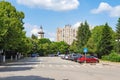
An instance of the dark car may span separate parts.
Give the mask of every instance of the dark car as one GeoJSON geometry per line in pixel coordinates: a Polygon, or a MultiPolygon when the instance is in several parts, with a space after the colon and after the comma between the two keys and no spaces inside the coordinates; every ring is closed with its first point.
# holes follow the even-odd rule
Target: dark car
{"type": "Polygon", "coordinates": [[[99,63],[99,59],[93,56],[85,56],[87,57],[83,56],[82,57],[77,59],[77,62],[82,63],[84,62],[89,63],[99,63]]]}
{"type": "Polygon", "coordinates": [[[30,57],[36,57],[40,56],[36,53],[34,53],[30,55],[32,56],[30,57]]]}

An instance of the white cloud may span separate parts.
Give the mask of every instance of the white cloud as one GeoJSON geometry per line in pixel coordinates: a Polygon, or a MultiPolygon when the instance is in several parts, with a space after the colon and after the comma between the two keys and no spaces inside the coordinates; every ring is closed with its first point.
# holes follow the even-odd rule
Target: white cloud
{"type": "Polygon", "coordinates": [[[17,0],[17,3],[20,4],[25,5],[29,7],[38,8],[42,8],[50,10],[59,11],[64,11],[76,9],[79,5],[79,1],[77,0],[17,0]]]}
{"type": "MultiPolygon", "coordinates": [[[[28,23],[25,23],[24,26],[26,32],[26,36],[31,37],[32,34],[36,35],[37,37],[38,35],[39,30],[40,32],[40,26],[36,25],[32,25],[28,23]]],[[[49,38],[51,41],[55,41],[56,33],[55,32],[51,32],[46,30],[45,31],[43,26],[43,30],[45,33],[45,38],[49,38]]]]}
{"type": "Polygon", "coordinates": [[[26,35],[30,37],[32,34],[37,35],[37,34],[39,30],[39,26],[35,25],[32,25],[28,23],[25,23],[24,26],[26,33],[26,35]]]}
{"type": "Polygon", "coordinates": [[[73,28],[78,28],[82,22],[78,21],[80,22],[76,22],[73,26],[73,28]]]}
{"type": "Polygon", "coordinates": [[[97,9],[93,9],[91,12],[96,14],[99,13],[106,11],[109,11],[113,8],[107,3],[103,2],[102,1],[97,9]]]}
{"type": "Polygon", "coordinates": [[[37,28],[33,28],[31,31],[31,33],[37,35],[39,31],[39,29],[37,28]]]}
{"type": "Polygon", "coordinates": [[[119,17],[120,15],[120,5],[112,7],[112,6],[107,3],[103,2],[102,1],[97,9],[94,9],[90,11],[94,14],[98,14],[104,12],[106,12],[110,15],[108,16],[115,17],[119,17]]]}

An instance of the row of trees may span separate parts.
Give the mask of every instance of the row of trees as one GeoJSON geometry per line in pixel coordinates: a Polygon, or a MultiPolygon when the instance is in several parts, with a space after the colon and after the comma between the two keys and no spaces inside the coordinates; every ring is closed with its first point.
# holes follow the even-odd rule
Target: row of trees
{"type": "Polygon", "coordinates": [[[78,28],[77,37],[75,38],[77,38],[70,47],[70,51],[71,50],[75,52],[78,52],[83,53],[83,48],[87,47],[89,49],[89,53],[93,53],[98,55],[99,58],[100,56],[100,58],[105,55],[109,55],[110,54],[112,50],[116,51],[116,53],[120,53],[120,19],[119,17],[118,22],[116,26],[116,31],[113,31],[111,27],[106,23],[105,25],[95,26],[94,29],[90,30],[87,21],[84,22],[86,23],[81,23],[79,27],[78,28]]]}
{"type": "Polygon", "coordinates": [[[23,24],[24,24],[23,21],[24,17],[24,13],[22,12],[17,11],[11,4],[7,2],[1,1],[0,4],[0,49],[9,50],[14,49],[12,50],[16,50],[22,46],[18,46],[22,44],[20,43],[23,43],[25,38],[25,32],[22,30],[24,29],[23,24]]]}
{"type": "Polygon", "coordinates": [[[26,32],[24,30],[24,26],[23,28],[24,23],[23,20],[25,16],[23,12],[19,11],[17,11],[15,7],[11,5],[11,3],[4,1],[0,1],[0,56],[2,55],[6,55],[7,57],[7,55],[11,56],[11,55],[13,56],[19,53],[22,53],[23,54],[31,52],[32,47],[33,49],[32,44],[33,46],[32,41],[30,38],[26,37],[26,32]]]}
{"type": "Polygon", "coordinates": [[[63,53],[68,49],[68,44],[64,42],[52,42],[48,39],[42,38],[44,39],[36,39],[38,38],[34,35],[33,34],[31,38],[25,36],[26,33],[23,26],[24,24],[23,20],[25,16],[23,12],[17,11],[15,7],[11,5],[11,3],[4,1],[0,1],[0,51],[1,51],[4,50],[4,52],[2,53],[0,52],[0,56],[2,54],[2,55],[6,55],[7,57],[6,51],[9,51],[9,54],[13,55],[14,54],[10,53],[11,51],[17,53],[18,53],[18,52],[23,54],[26,55],[33,53],[39,53],[39,55],[44,56],[42,55],[47,55],[53,53],[57,53],[59,51],[63,53]]]}
{"type": "Polygon", "coordinates": [[[34,35],[32,35],[32,38],[34,47],[32,53],[37,53],[41,56],[52,54],[57,54],[57,52],[63,53],[67,53],[66,52],[69,47],[69,45],[63,41],[59,42],[52,42],[48,39],[47,38],[37,39],[38,38],[34,35]]]}

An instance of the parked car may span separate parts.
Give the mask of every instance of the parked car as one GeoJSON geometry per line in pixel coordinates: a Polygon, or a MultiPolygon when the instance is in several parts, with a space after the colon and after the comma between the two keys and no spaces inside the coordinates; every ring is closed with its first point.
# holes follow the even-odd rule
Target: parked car
{"type": "Polygon", "coordinates": [[[61,57],[62,59],[69,60],[70,58],[70,54],[66,54],[68,55],[65,55],[61,57]]]}
{"type": "Polygon", "coordinates": [[[69,60],[70,60],[74,61],[74,57],[75,58],[80,54],[71,53],[73,54],[69,54],[69,60]]]}
{"type": "Polygon", "coordinates": [[[85,56],[87,57],[83,56],[82,57],[77,59],[77,62],[82,63],[86,61],[86,63],[99,63],[99,59],[93,56],[85,56]]]}
{"type": "Polygon", "coordinates": [[[82,55],[80,54],[75,54],[77,55],[73,57],[72,60],[73,61],[77,62],[77,59],[82,57],[82,55]]]}
{"type": "Polygon", "coordinates": [[[55,54],[49,54],[48,57],[55,57],[57,55],[55,54]]]}
{"type": "Polygon", "coordinates": [[[32,52],[31,57],[37,57],[40,56],[36,53],[33,53],[32,52]]]}
{"type": "Polygon", "coordinates": [[[57,56],[63,58],[65,55],[66,54],[61,54],[57,56]]]}

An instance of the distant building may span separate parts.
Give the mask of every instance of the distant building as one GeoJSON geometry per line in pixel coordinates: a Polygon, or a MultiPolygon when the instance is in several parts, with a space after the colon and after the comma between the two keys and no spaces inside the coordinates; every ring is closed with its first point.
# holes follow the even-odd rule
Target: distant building
{"type": "Polygon", "coordinates": [[[42,26],[40,26],[40,31],[38,33],[38,39],[44,38],[44,34],[42,26]]]}
{"type": "Polygon", "coordinates": [[[70,45],[72,44],[73,40],[75,40],[77,35],[77,28],[70,27],[72,26],[70,25],[65,25],[65,27],[63,28],[57,28],[57,42],[62,41],[64,41],[70,45]]]}

